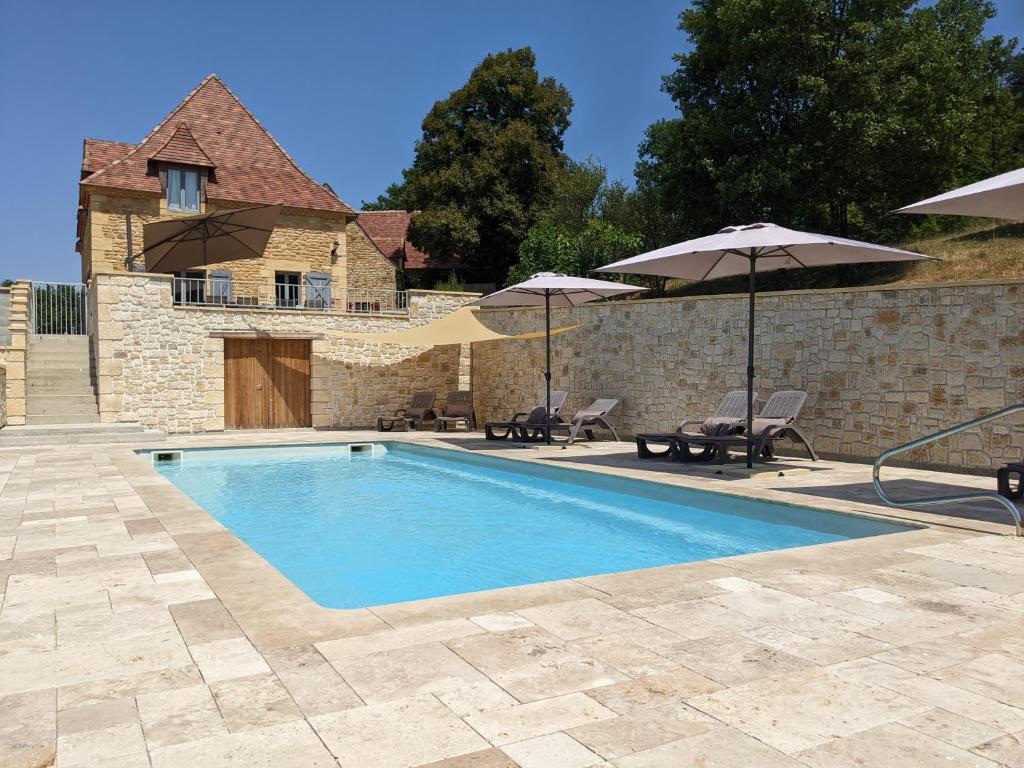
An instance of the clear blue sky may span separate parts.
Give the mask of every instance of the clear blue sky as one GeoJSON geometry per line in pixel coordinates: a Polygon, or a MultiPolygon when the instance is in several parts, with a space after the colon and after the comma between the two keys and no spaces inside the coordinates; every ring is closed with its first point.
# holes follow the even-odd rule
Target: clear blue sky
{"type": "MultiPolygon", "coordinates": [[[[566,84],[576,101],[566,147],[573,157],[593,156],[607,165],[612,176],[630,180],[642,131],[653,120],[672,115],[672,104],[660,90],[660,77],[672,69],[671,55],[684,45],[675,20],[687,0],[521,0],[512,4],[463,0],[351,2],[347,0],[308,2],[108,2],[0,0],[0,146],[4,147],[4,169],[0,177],[0,277],[78,280],[78,259],[74,251],[77,182],[84,136],[137,142],[207,74],[217,72],[309,174],[328,183],[353,207],[379,194],[410,161],[422,118],[434,102],[462,84],[473,66],[488,52],[530,44],[536,52],[540,71],[566,84]]],[[[1024,4],[1019,0],[997,0],[1002,12],[990,31],[1010,35],[1024,33],[1024,4]]]]}

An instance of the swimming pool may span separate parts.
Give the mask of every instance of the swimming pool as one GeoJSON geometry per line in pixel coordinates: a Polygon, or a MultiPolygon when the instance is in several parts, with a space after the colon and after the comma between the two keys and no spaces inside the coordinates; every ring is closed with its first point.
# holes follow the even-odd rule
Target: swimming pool
{"type": "Polygon", "coordinates": [[[909,529],[884,521],[759,501],[576,470],[387,441],[374,453],[351,453],[342,445],[186,450],[180,462],[154,463],[159,471],[320,604],[332,608],[354,608],[878,535],[909,529]]]}

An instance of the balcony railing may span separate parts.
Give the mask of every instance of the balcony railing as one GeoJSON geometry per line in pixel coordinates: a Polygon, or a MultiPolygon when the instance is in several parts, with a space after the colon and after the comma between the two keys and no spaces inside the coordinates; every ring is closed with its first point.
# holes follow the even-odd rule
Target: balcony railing
{"type": "Polygon", "coordinates": [[[340,312],[371,315],[408,315],[409,307],[407,292],[378,289],[335,289],[328,284],[302,284],[231,280],[212,276],[205,278],[174,278],[172,286],[174,305],[181,306],[274,310],[300,310],[318,312],[340,312]]]}

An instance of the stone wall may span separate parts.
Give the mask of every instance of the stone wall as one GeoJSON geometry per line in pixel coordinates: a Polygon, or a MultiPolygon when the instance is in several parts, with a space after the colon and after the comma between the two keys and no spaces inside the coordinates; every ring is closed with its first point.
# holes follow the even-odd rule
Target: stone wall
{"type": "MultiPolygon", "coordinates": [[[[805,389],[810,395],[800,421],[822,454],[872,460],[883,450],[1024,399],[1024,281],[987,281],[978,283],[762,294],[757,300],[757,390],[763,403],[775,389],[805,389]]],[[[569,390],[569,411],[602,397],[621,398],[612,420],[628,435],[641,431],[673,429],[682,418],[709,415],[726,391],[745,388],[747,298],[741,295],[610,302],[554,311],[554,326],[583,322],[585,327],[553,338],[553,388],[569,390]]],[[[534,405],[543,389],[544,340],[480,344],[474,349],[472,371],[479,417],[494,419],[534,405]]],[[[962,434],[909,455],[914,462],[954,468],[989,469],[1010,459],[1019,460],[1024,446],[1024,420],[1018,419],[962,434]]],[[[543,329],[543,311],[530,309],[486,310],[482,319],[497,330],[514,333],[543,329]]]]}
{"type": "MultiPolygon", "coordinates": [[[[271,286],[276,271],[307,273],[316,272],[331,274],[335,297],[339,297],[346,286],[387,290],[395,290],[395,271],[388,261],[373,249],[377,259],[371,259],[360,241],[353,265],[349,264],[348,252],[355,224],[346,225],[347,218],[341,214],[285,209],[280,216],[262,257],[235,261],[222,265],[211,265],[205,269],[226,269],[231,271],[233,282],[255,281],[271,286]],[[356,271],[351,283],[349,273],[354,265],[356,271]],[[338,243],[335,257],[330,256],[335,243],[338,243]]],[[[188,215],[166,210],[160,198],[153,196],[135,196],[113,191],[109,195],[94,191],[89,198],[89,215],[82,241],[82,279],[94,273],[126,272],[124,261],[127,251],[125,209],[133,209],[132,230],[133,252],[138,255],[143,250],[143,225],[149,222],[188,215]]],[[[232,208],[223,204],[203,203],[203,213],[211,213],[232,208]]],[[[236,294],[244,295],[244,287],[235,289],[236,294]]]]}
{"type": "Polygon", "coordinates": [[[394,289],[396,282],[396,268],[373,244],[359,225],[354,221],[347,224],[347,286],[354,290],[379,288],[389,286],[394,289]]]}
{"type": "Polygon", "coordinates": [[[13,425],[21,425],[25,424],[26,406],[26,366],[28,331],[28,303],[32,285],[29,281],[19,280],[7,290],[9,304],[6,343],[0,340],[0,366],[5,368],[5,379],[1,386],[5,400],[4,413],[6,423],[13,425]]]}
{"type": "Polygon", "coordinates": [[[7,408],[6,385],[6,368],[4,363],[0,360],[0,429],[7,425],[7,408]]]}
{"type": "Polygon", "coordinates": [[[145,274],[97,274],[90,289],[91,314],[95,315],[95,344],[100,412],[102,421],[134,421],[172,433],[224,429],[224,339],[217,334],[236,332],[270,332],[324,335],[312,341],[311,380],[313,425],[317,427],[364,427],[372,425],[376,417],[406,405],[411,391],[424,388],[436,390],[440,406],[445,393],[466,385],[469,373],[469,350],[456,347],[405,348],[332,337],[331,331],[385,331],[431,321],[470,301],[475,295],[422,292],[410,296],[410,317],[372,317],[347,314],[173,306],[170,277],[145,274]]]}

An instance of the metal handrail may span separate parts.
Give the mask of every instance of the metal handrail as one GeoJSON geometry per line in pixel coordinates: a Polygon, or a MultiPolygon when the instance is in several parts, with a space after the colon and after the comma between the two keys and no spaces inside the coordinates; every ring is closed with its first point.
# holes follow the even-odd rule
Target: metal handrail
{"type": "Polygon", "coordinates": [[[1024,536],[1021,513],[1013,502],[997,493],[981,492],[961,495],[928,497],[917,499],[896,500],[889,496],[882,487],[879,476],[882,464],[888,459],[896,455],[1015,413],[1024,411],[1024,403],[1019,403],[893,448],[882,453],[873,464],[872,479],[875,491],[882,500],[891,506],[905,508],[971,501],[990,501],[1002,506],[1009,512],[1013,519],[1017,536],[1024,536]]]}

